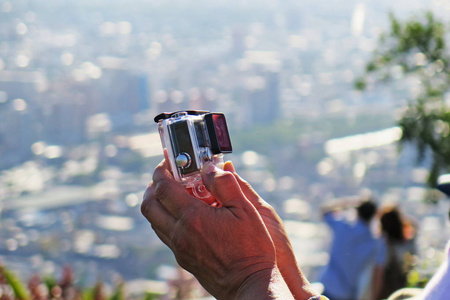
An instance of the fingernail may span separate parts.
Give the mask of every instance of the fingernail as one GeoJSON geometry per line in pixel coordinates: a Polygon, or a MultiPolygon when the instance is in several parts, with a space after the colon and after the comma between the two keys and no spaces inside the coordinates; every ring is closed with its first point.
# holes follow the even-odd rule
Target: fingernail
{"type": "Polygon", "coordinates": [[[209,162],[206,162],[203,166],[203,172],[206,174],[210,174],[216,172],[216,167],[213,163],[208,161],[209,162]]]}

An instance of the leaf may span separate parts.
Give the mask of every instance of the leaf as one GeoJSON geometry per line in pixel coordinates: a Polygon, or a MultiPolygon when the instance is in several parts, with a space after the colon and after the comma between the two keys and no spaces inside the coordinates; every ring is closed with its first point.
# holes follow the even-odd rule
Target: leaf
{"type": "Polygon", "coordinates": [[[110,300],[125,300],[125,297],[124,284],[125,283],[121,282],[117,285],[116,290],[112,296],[111,296],[110,300]]]}
{"type": "Polygon", "coordinates": [[[49,276],[45,276],[43,280],[46,286],[48,291],[52,291],[54,287],[58,286],[57,281],[54,277],[49,276]]]}
{"type": "Polygon", "coordinates": [[[396,37],[400,36],[401,32],[402,31],[401,26],[397,19],[395,17],[393,13],[390,13],[389,16],[391,23],[391,35],[395,37],[396,37]]]}
{"type": "MultiPolygon", "coordinates": [[[[417,164],[423,163],[430,158],[428,185],[433,188],[441,172],[450,170],[450,139],[449,135],[450,127],[450,110],[445,103],[446,96],[450,94],[450,51],[447,47],[448,29],[443,23],[436,19],[432,12],[427,12],[419,16],[413,16],[404,21],[399,20],[393,13],[389,14],[390,25],[389,32],[380,34],[377,49],[374,53],[372,59],[367,62],[364,75],[369,76],[381,83],[391,83],[396,80],[388,74],[393,74],[392,67],[401,66],[403,75],[401,78],[409,78],[422,83],[423,88],[397,121],[402,130],[402,135],[398,145],[400,150],[404,144],[413,144],[417,151],[417,164]]],[[[362,90],[366,88],[365,83],[368,79],[362,75],[354,84],[356,89],[362,90]]]]}
{"type": "Polygon", "coordinates": [[[360,77],[362,78],[357,79],[354,84],[354,88],[357,90],[361,91],[366,89],[367,85],[367,83],[365,79],[365,78],[360,77]]]}
{"type": "Polygon", "coordinates": [[[5,281],[9,284],[12,289],[16,299],[25,300],[30,299],[30,297],[26,289],[19,279],[18,279],[14,273],[9,270],[4,266],[0,265],[0,273],[3,277],[5,281]]]}

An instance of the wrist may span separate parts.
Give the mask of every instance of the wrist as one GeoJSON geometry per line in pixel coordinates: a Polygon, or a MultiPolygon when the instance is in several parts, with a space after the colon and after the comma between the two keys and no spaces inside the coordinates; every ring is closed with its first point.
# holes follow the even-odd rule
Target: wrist
{"type": "Polygon", "coordinates": [[[248,276],[236,291],[236,296],[231,298],[238,300],[255,299],[267,300],[282,299],[294,299],[280,272],[275,265],[271,268],[263,269],[248,276]]]}

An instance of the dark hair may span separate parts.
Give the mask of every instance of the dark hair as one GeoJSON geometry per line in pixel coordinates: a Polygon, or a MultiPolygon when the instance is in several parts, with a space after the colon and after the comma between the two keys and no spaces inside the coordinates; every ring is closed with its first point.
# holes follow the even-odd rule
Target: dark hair
{"type": "Polygon", "coordinates": [[[369,200],[361,203],[357,208],[357,213],[359,218],[366,222],[370,222],[376,213],[377,208],[375,203],[373,201],[369,200]]]}
{"type": "Polygon", "coordinates": [[[386,236],[389,241],[396,242],[403,242],[405,239],[403,228],[404,226],[402,218],[400,213],[397,207],[387,207],[382,210],[380,220],[382,231],[386,236]]]}

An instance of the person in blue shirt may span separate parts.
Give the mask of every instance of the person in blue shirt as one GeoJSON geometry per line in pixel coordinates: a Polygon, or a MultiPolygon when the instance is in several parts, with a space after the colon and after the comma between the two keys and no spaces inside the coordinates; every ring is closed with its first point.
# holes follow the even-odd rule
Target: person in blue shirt
{"type": "MultiPolygon", "coordinates": [[[[319,280],[324,286],[324,295],[333,300],[357,300],[360,292],[360,280],[369,267],[374,269],[374,279],[379,283],[386,257],[386,249],[382,240],[374,236],[370,227],[370,224],[377,211],[377,207],[373,201],[363,200],[355,198],[347,198],[334,201],[321,208],[326,222],[332,231],[333,237],[331,244],[329,262],[325,267],[319,280]],[[356,208],[357,218],[353,220],[346,218],[343,212],[350,208],[356,208]]],[[[375,285],[374,290],[380,288],[375,285]]],[[[374,296],[378,291],[374,291],[374,296]]]]}

